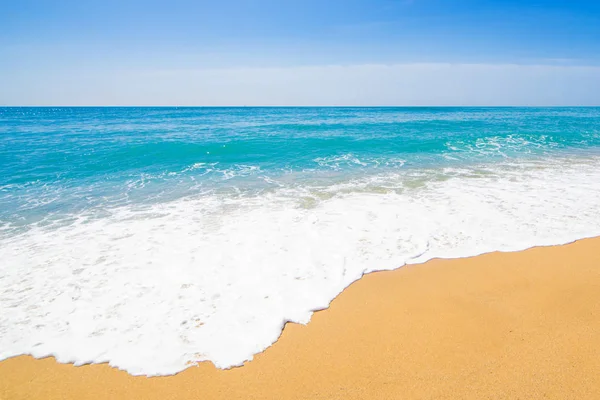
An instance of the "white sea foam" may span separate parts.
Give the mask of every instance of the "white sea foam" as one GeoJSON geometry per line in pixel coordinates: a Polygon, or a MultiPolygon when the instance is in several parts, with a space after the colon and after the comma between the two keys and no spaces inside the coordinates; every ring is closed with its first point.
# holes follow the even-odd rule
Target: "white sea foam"
{"type": "Polygon", "coordinates": [[[508,164],[471,169],[419,172],[374,177],[327,188],[284,188],[251,197],[224,198],[213,195],[182,199],[141,209],[132,207],[116,208],[103,218],[80,215],[75,223],[56,227],[38,227],[21,234],[3,238],[0,244],[0,359],[26,353],[39,357],[54,355],[61,362],[106,362],[134,374],[157,375],[175,373],[198,361],[210,360],[221,368],[240,365],[275,342],[287,320],[307,324],[313,311],[326,308],[334,297],[366,272],[393,268],[438,257],[463,257],[496,250],[508,251],[569,242],[579,238],[600,235],[600,159],[577,162],[558,160],[527,164],[508,164]]]}

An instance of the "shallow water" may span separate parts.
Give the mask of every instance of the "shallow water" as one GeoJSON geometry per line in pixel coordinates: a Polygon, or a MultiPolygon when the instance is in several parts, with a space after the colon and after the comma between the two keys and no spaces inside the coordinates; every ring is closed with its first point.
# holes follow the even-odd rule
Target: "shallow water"
{"type": "Polygon", "coordinates": [[[325,308],[336,295],[365,272],[393,268],[438,257],[463,257],[496,250],[511,251],[538,245],[561,244],[584,237],[600,235],[600,108],[0,108],[0,359],[20,354],[53,355],[67,363],[108,362],[133,374],[159,375],[177,372],[196,362],[208,360],[223,368],[239,365],[275,342],[286,321],[307,323],[313,310],[325,308]]]}

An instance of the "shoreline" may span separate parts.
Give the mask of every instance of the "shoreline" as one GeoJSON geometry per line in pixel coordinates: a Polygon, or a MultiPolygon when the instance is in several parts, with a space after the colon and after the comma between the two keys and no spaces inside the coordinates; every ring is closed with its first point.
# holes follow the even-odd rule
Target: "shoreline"
{"type": "Polygon", "coordinates": [[[217,369],[209,361],[171,376],[155,377],[133,376],[102,363],[75,367],[70,364],[58,364],[52,357],[38,360],[30,356],[18,356],[0,362],[0,399],[43,398],[337,398],[393,398],[401,394],[407,398],[600,398],[600,250],[600,238],[589,238],[558,246],[540,246],[517,252],[494,252],[460,259],[434,259],[420,264],[408,264],[396,270],[372,272],[355,281],[333,300],[328,308],[314,313],[309,325],[287,324],[277,342],[243,366],[226,370],[217,369]]]}

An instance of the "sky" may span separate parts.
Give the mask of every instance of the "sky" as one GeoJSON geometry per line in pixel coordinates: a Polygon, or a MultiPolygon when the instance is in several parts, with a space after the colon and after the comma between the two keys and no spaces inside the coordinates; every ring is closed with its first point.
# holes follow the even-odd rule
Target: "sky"
{"type": "Polygon", "coordinates": [[[122,0],[86,1],[0,0],[0,105],[452,105],[600,105],[600,1],[560,0],[521,1],[463,0],[280,0],[160,1],[122,0]]]}

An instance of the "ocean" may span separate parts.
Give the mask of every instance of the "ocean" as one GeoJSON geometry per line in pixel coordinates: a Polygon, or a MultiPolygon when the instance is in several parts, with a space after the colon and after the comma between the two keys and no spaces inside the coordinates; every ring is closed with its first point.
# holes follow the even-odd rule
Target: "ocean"
{"type": "Polygon", "coordinates": [[[557,245],[600,234],[600,108],[136,108],[0,108],[0,360],[25,353],[79,364],[107,362],[134,375],[168,375],[205,360],[222,369],[240,365],[275,342],[287,322],[308,323],[314,310],[324,309],[342,290],[368,272],[393,269],[433,259],[465,257],[493,251],[516,251],[535,246],[557,245]]]}

